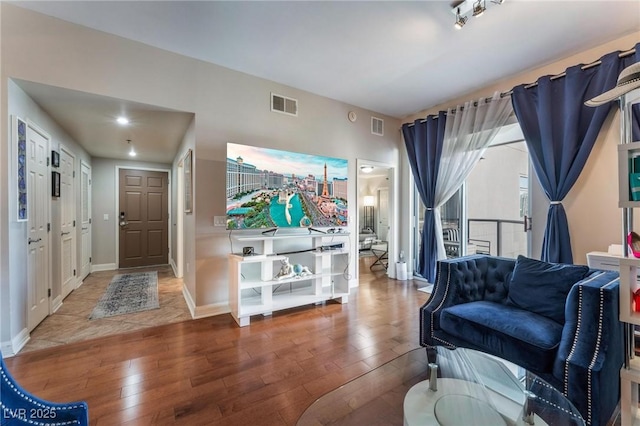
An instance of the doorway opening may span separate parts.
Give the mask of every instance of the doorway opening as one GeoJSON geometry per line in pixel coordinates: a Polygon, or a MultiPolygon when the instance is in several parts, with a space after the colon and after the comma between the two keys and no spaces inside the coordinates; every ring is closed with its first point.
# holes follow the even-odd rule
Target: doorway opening
{"type": "Polygon", "coordinates": [[[394,259],[397,242],[397,232],[393,223],[394,214],[392,206],[395,206],[393,185],[395,168],[390,165],[373,161],[357,159],[357,200],[356,207],[357,214],[356,227],[358,236],[357,243],[359,258],[366,258],[365,262],[356,262],[357,276],[359,278],[361,265],[365,265],[373,271],[383,273],[395,278],[395,271],[389,265],[389,259],[394,259]]]}

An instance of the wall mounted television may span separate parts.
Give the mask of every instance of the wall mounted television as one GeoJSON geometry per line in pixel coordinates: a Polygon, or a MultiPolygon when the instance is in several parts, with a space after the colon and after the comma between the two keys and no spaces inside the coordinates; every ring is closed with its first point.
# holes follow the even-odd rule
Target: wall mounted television
{"type": "Polygon", "coordinates": [[[226,206],[227,229],[254,229],[273,230],[283,228],[299,228],[346,227],[348,220],[347,187],[348,160],[343,159],[285,151],[232,143],[227,143],[226,206]]]}

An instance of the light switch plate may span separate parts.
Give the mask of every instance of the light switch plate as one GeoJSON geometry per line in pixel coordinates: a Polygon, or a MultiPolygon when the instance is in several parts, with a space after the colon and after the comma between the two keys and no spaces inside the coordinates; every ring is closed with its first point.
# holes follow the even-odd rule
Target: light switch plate
{"type": "Polygon", "coordinates": [[[226,216],[214,216],[214,226],[226,227],[226,216]]]}
{"type": "Polygon", "coordinates": [[[103,216],[103,220],[107,221],[109,220],[109,216],[108,214],[104,214],[103,216]]]}

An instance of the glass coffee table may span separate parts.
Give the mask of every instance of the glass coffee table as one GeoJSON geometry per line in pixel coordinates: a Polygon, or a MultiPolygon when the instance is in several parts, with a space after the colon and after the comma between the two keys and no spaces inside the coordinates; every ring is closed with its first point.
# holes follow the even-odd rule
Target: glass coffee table
{"type": "Polygon", "coordinates": [[[357,378],[319,398],[304,412],[298,421],[297,426],[318,425],[401,425],[409,426],[438,425],[492,425],[572,425],[581,426],[585,424],[577,409],[558,391],[538,377],[512,364],[495,357],[476,351],[465,349],[450,350],[438,347],[437,361],[435,365],[428,363],[425,348],[419,348],[411,351],[357,378]]]}

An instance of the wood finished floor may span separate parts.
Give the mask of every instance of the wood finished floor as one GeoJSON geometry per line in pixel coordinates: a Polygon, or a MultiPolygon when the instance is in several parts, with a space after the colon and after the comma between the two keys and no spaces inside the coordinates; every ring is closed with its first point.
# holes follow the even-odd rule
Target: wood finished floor
{"type": "Polygon", "coordinates": [[[360,286],[349,298],[349,303],[342,305],[332,302],[323,305],[302,307],[277,313],[269,317],[252,317],[251,326],[239,328],[228,314],[147,328],[141,330],[26,352],[5,360],[11,373],[24,388],[40,397],[55,401],[85,400],[89,404],[90,425],[141,425],[156,424],[215,425],[294,425],[307,407],[322,395],[418,346],[418,309],[430,295],[416,290],[414,281],[402,282],[388,279],[382,272],[370,273],[368,266],[373,258],[361,258],[360,286]]]}

